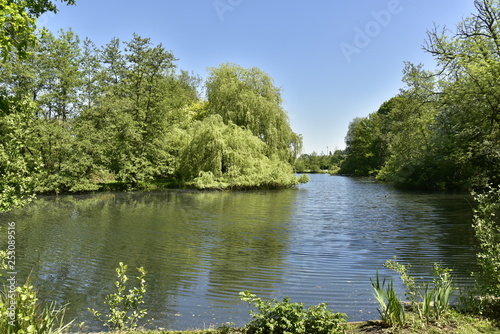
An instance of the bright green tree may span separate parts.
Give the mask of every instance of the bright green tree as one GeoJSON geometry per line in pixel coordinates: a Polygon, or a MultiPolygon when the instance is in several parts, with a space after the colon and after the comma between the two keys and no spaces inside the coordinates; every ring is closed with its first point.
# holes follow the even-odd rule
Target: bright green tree
{"type": "Polygon", "coordinates": [[[210,74],[207,81],[208,113],[220,115],[226,124],[232,123],[249,130],[266,144],[266,155],[271,158],[274,154],[281,160],[293,163],[301,150],[302,144],[302,138],[293,132],[290,126],[287,114],[282,105],[281,90],[275,86],[270,76],[257,68],[246,69],[234,64],[226,63],[217,68],[210,69],[210,74]]]}
{"type": "Polygon", "coordinates": [[[101,94],[101,91],[99,83],[99,76],[102,66],[100,59],[100,49],[87,37],[82,44],[82,50],[79,69],[81,76],[81,85],[78,109],[81,113],[82,110],[89,109],[95,106],[101,94]]]}
{"type": "Polygon", "coordinates": [[[286,187],[294,185],[300,181],[294,176],[292,167],[287,163],[274,158],[269,158],[265,155],[266,145],[248,129],[243,129],[233,123],[225,124],[220,115],[211,115],[203,120],[195,122],[189,131],[191,138],[182,152],[180,164],[179,173],[184,180],[192,181],[197,188],[227,188],[286,187]]]}
{"type": "MultiPolygon", "coordinates": [[[[5,86],[2,81],[0,89],[0,211],[8,210],[17,206],[21,206],[31,197],[36,181],[31,177],[30,168],[33,170],[37,165],[37,159],[31,154],[27,140],[30,135],[32,118],[35,108],[30,99],[23,94],[14,93],[9,86],[5,86]]],[[[36,44],[37,39],[35,35],[36,19],[45,12],[56,12],[57,8],[53,2],[48,0],[33,1],[11,0],[0,0],[0,53],[2,60],[2,73],[5,66],[5,62],[12,57],[27,58],[28,50],[36,44]]],[[[63,0],[62,3],[74,4],[74,0],[63,0]]],[[[30,72],[23,68],[23,74],[30,72]]],[[[34,79],[29,74],[26,78],[34,79]]],[[[15,70],[14,73],[23,75],[15,70]]]]}
{"type": "Polygon", "coordinates": [[[42,30],[37,54],[39,65],[38,73],[42,90],[42,94],[36,99],[43,112],[44,119],[59,120],[65,121],[77,115],[78,111],[76,109],[82,84],[82,75],[79,69],[82,58],[79,37],[71,30],[59,32],[59,36],[56,37],[47,30],[42,30]]]}
{"type": "MultiPolygon", "coordinates": [[[[0,31],[0,53],[4,59],[7,58],[14,52],[21,56],[26,56],[30,48],[36,44],[37,40],[35,33],[36,27],[36,19],[46,12],[57,12],[57,6],[51,0],[0,0],[0,25],[2,28],[0,31]]],[[[75,0],[62,0],[59,2],[75,5],[75,0]]]]}

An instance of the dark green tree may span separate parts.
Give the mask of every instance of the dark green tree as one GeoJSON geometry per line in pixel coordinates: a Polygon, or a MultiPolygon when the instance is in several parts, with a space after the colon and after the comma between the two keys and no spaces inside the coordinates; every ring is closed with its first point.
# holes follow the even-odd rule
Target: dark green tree
{"type": "MultiPolygon", "coordinates": [[[[178,147],[172,147],[176,140],[170,137],[179,133],[173,130],[174,126],[187,120],[186,107],[197,100],[196,89],[188,80],[186,73],[176,74],[175,57],[161,45],[153,45],[149,39],[134,35],[133,39],[122,46],[118,39],[114,39],[100,51],[102,68],[97,75],[100,88],[98,98],[93,107],[82,112],[79,124],[84,129],[95,129],[97,145],[103,154],[97,157],[89,151],[95,161],[94,165],[106,170],[115,175],[118,180],[133,184],[154,178],[171,176],[175,168],[175,158],[172,154],[178,153],[178,147]]],[[[86,130],[80,134],[85,136],[86,130]]]]}
{"type": "Polygon", "coordinates": [[[377,178],[407,186],[432,188],[437,187],[436,183],[439,182],[439,169],[435,160],[434,126],[437,112],[434,90],[435,82],[431,74],[423,70],[421,65],[417,66],[408,63],[404,71],[404,81],[407,85],[396,98],[392,99],[392,109],[386,116],[388,121],[387,150],[385,162],[377,178]]]}
{"type": "Polygon", "coordinates": [[[346,144],[345,157],[340,165],[339,173],[343,174],[361,176],[375,176],[380,172],[388,157],[388,144],[392,117],[391,113],[395,107],[398,98],[396,97],[388,101],[383,103],[377,111],[364,118],[357,118],[351,122],[345,140],[346,144]]]}
{"type": "Polygon", "coordinates": [[[438,92],[442,107],[438,119],[438,133],[441,155],[446,152],[447,163],[452,166],[457,179],[466,180],[465,186],[482,186],[489,182],[500,183],[500,118],[500,88],[498,84],[498,78],[500,71],[500,2],[496,0],[474,0],[476,12],[459,23],[454,33],[436,27],[428,33],[428,38],[424,47],[426,51],[435,57],[438,65],[437,75],[441,80],[441,86],[438,92]]]}

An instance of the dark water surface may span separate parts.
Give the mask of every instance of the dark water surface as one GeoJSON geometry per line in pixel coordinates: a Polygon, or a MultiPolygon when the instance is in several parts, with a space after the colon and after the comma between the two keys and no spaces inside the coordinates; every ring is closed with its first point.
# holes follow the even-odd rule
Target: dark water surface
{"type": "Polygon", "coordinates": [[[476,267],[470,205],[466,194],[451,194],[401,191],[371,180],[322,175],[311,175],[311,182],[297,188],[279,191],[233,192],[203,192],[179,190],[144,193],[102,193],[89,195],[42,197],[24,209],[0,215],[1,226],[10,221],[16,222],[17,242],[17,269],[20,282],[31,273],[31,279],[41,290],[41,295],[63,303],[70,303],[69,316],[85,322],[87,331],[101,329],[86,309],[90,307],[102,310],[104,296],[112,292],[116,274],[114,270],[120,261],[128,264],[131,269],[143,265],[148,272],[146,303],[149,318],[154,318],[153,326],[171,329],[205,328],[230,321],[242,325],[248,321],[248,306],[237,298],[240,291],[249,290],[264,298],[281,298],[288,296],[307,305],[325,302],[335,311],[347,313],[352,321],[379,318],[369,282],[378,267],[381,275],[396,275],[383,267],[383,263],[394,256],[403,262],[411,262],[419,276],[431,277],[432,263],[441,261],[443,265],[452,268],[460,285],[470,284],[470,274],[476,267]]]}

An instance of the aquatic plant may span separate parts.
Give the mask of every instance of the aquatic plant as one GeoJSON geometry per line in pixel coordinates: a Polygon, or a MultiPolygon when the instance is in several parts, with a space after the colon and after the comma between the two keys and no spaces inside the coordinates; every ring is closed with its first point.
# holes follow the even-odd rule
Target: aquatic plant
{"type": "Polygon", "coordinates": [[[448,311],[450,307],[450,296],[454,289],[453,280],[451,276],[451,269],[445,268],[440,264],[436,263],[433,266],[433,279],[432,284],[426,281],[418,283],[415,277],[410,274],[408,269],[411,268],[411,265],[405,265],[393,260],[388,260],[385,264],[386,267],[399,273],[402,280],[406,288],[405,294],[408,300],[411,304],[411,308],[417,311],[421,319],[427,322],[434,320],[440,320],[448,311]]]}
{"type": "Polygon", "coordinates": [[[390,281],[386,286],[386,277],[381,281],[377,269],[375,280],[371,279],[371,283],[374,290],[374,296],[379,305],[378,310],[382,321],[388,326],[393,326],[395,325],[404,326],[406,320],[405,315],[404,307],[398,298],[394,288],[393,280],[392,277],[390,281]]]}

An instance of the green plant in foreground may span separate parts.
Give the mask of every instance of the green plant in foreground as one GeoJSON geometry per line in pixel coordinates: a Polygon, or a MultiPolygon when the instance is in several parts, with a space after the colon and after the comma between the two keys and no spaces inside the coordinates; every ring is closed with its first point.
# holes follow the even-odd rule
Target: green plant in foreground
{"type": "Polygon", "coordinates": [[[416,283],[415,278],[409,274],[409,269],[412,267],[411,264],[405,265],[398,262],[394,260],[387,260],[384,265],[385,267],[395,271],[398,273],[406,288],[405,295],[408,301],[410,301],[413,307],[418,302],[419,292],[419,288],[416,283]]]}
{"type": "Polygon", "coordinates": [[[449,309],[450,304],[449,300],[454,288],[453,281],[450,274],[452,269],[444,268],[439,264],[434,264],[433,273],[434,271],[433,288],[433,307],[434,315],[436,319],[440,319],[449,309]]]}
{"type": "Polygon", "coordinates": [[[56,334],[61,333],[70,327],[73,321],[65,324],[64,319],[66,310],[65,306],[58,308],[56,302],[40,302],[35,288],[27,282],[23,285],[15,288],[15,292],[9,290],[6,286],[0,295],[0,332],[8,334],[56,334]],[[12,316],[11,302],[15,300],[14,316],[12,316]]]}
{"type": "Polygon", "coordinates": [[[217,330],[220,334],[229,334],[233,332],[235,328],[235,323],[231,322],[226,322],[218,327],[217,330]]]}
{"type": "Polygon", "coordinates": [[[406,321],[405,316],[404,307],[399,300],[396,293],[394,289],[393,278],[386,286],[386,281],[385,277],[381,283],[377,269],[375,280],[371,279],[371,283],[374,290],[374,296],[379,304],[378,310],[382,320],[386,325],[391,326],[398,325],[403,327],[406,321]]]}
{"type": "Polygon", "coordinates": [[[105,314],[89,308],[89,310],[97,320],[103,322],[104,326],[108,327],[112,330],[125,330],[137,328],[139,320],[143,318],[147,313],[147,309],[140,309],[140,304],[144,304],[143,297],[146,291],[146,282],[145,280],[146,272],[143,267],[136,268],[140,275],[136,277],[139,283],[139,287],[132,287],[126,294],[128,277],[126,275],[128,267],[121,262],[116,270],[118,279],[115,283],[116,292],[107,296],[104,303],[109,306],[109,313],[105,314]]]}
{"type": "Polygon", "coordinates": [[[434,278],[431,285],[429,282],[417,283],[415,277],[411,276],[408,269],[411,265],[406,266],[394,260],[388,260],[385,264],[386,267],[399,273],[402,280],[405,285],[406,289],[405,295],[410,302],[412,309],[417,311],[421,319],[428,322],[432,319],[439,320],[448,312],[450,306],[449,301],[454,288],[453,284],[453,280],[451,276],[451,269],[443,268],[442,265],[435,263],[433,267],[434,278]]]}
{"type": "Polygon", "coordinates": [[[322,303],[316,306],[310,306],[307,310],[302,303],[290,303],[289,298],[285,298],[280,302],[275,300],[265,301],[248,292],[240,292],[240,300],[247,302],[258,310],[258,312],[251,310],[250,315],[254,319],[245,326],[249,333],[261,334],[302,333],[313,333],[322,334],[339,333],[343,332],[343,327],[340,323],[347,321],[347,315],[340,313],[335,313],[328,309],[326,303],[322,303]]]}
{"type": "Polygon", "coordinates": [[[479,274],[482,287],[486,294],[489,294],[495,297],[500,297],[500,204],[500,185],[497,189],[489,186],[487,190],[480,194],[472,191],[475,200],[478,204],[477,208],[474,212],[473,225],[477,239],[479,242],[480,250],[477,255],[479,264],[481,268],[481,272],[479,274]]]}

